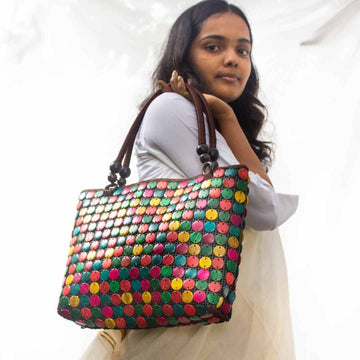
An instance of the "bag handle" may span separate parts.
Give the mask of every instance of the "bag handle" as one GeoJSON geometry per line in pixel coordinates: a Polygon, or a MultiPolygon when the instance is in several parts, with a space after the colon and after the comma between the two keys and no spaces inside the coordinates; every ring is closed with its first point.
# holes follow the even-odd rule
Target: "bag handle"
{"type": "MultiPolygon", "coordinates": [[[[200,91],[187,84],[185,86],[190,95],[192,101],[195,107],[198,126],[198,145],[195,150],[200,157],[200,160],[203,164],[203,173],[205,174],[210,172],[212,173],[218,166],[217,160],[219,154],[216,145],[216,138],[214,120],[210,109],[205,98],[200,91]],[[209,145],[207,145],[206,140],[205,128],[203,112],[205,112],[207,122],[209,131],[209,145]]],[[[164,91],[158,90],[147,101],[136,118],[130,129],[118,154],[115,161],[112,162],[110,166],[110,173],[108,177],[110,184],[106,186],[106,189],[110,189],[118,187],[123,187],[126,183],[126,178],[130,176],[131,172],[129,165],[136,136],[141,124],[146,111],[152,101],[164,91]],[[118,179],[117,173],[121,177],[118,179]]]]}

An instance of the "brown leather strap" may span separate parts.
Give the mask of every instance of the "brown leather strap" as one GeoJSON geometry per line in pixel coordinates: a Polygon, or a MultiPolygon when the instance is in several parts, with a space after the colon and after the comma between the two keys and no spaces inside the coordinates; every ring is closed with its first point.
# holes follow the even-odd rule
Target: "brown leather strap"
{"type": "MultiPolygon", "coordinates": [[[[209,131],[209,148],[216,148],[216,142],[215,127],[213,117],[206,100],[199,90],[187,84],[186,83],[186,88],[189,93],[195,108],[198,126],[198,145],[206,144],[206,136],[203,111],[205,113],[209,131]]],[[[130,129],[118,154],[115,161],[120,162],[124,166],[129,166],[133,147],[137,133],[140,127],[146,111],[152,101],[163,92],[161,90],[157,90],[148,100],[145,104],[136,118],[130,129]]]]}

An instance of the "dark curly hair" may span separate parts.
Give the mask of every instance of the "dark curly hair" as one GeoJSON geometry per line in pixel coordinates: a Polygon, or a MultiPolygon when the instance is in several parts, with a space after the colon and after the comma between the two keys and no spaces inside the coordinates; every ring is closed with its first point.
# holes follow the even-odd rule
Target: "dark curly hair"
{"type": "MultiPolygon", "coordinates": [[[[211,16],[217,13],[231,12],[241,17],[247,25],[249,30],[251,43],[253,43],[252,32],[248,21],[244,13],[237,7],[222,0],[205,0],[189,8],[179,16],[171,28],[167,42],[162,56],[152,76],[152,83],[153,91],[158,90],[158,80],[162,80],[168,82],[174,69],[183,77],[186,82],[189,77],[191,78],[191,83],[201,91],[205,91],[201,88],[201,81],[193,69],[189,61],[189,52],[191,44],[200,31],[204,21],[211,16]]],[[[266,108],[257,97],[259,88],[259,78],[250,53],[251,67],[251,72],[245,88],[241,96],[237,99],[229,103],[236,115],[240,125],[244,132],[252,148],[267,170],[271,166],[273,155],[272,142],[268,141],[262,141],[257,138],[264,124],[267,114],[266,108]]],[[[148,98],[140,104],[140,108],[144,105],[148,98]]]]}

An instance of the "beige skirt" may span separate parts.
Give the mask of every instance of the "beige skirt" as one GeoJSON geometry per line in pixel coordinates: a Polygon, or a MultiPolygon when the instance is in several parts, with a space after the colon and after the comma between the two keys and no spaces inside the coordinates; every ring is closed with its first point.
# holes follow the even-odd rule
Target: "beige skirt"
{"type": "Polygon", "coordinates": [[[181,326],[170,328],[159,328],[148,330],[100,330],[80,359],[84,360],[182,360],[186,359],[209,360],[228,359],[255,360],[294,360],[295,356],[288,297],[288,286],[286,265],[281,241],[278,230],[260,232],[247,228],[245,232],[242,256],[231,320],[225,323],[206,325],[181,326]]]}

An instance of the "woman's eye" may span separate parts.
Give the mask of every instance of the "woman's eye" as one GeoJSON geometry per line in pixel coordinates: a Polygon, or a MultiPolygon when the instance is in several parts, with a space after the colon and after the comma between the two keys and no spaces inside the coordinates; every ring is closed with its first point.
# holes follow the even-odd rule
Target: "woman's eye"
{"type": "Polygon", "coordinates": [[[245,56],[249,55],[249,51],[246,49],[239,49],[238,51],[240,54],[241,55],[245,56]]]}
{"type": "Polygon", "coordinates": [[[206,48],[207,49],[211,51],[212,52],[213,52],[219,49],[219,48],[218,46],[214,44],[209,44],[211,45],[207,45],[206,48]]]}

